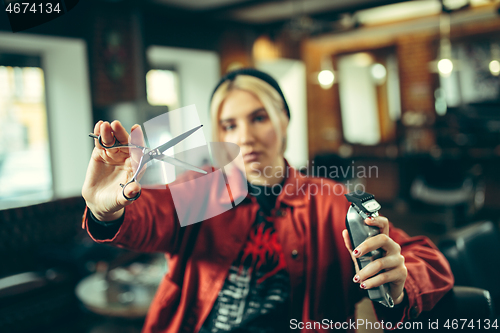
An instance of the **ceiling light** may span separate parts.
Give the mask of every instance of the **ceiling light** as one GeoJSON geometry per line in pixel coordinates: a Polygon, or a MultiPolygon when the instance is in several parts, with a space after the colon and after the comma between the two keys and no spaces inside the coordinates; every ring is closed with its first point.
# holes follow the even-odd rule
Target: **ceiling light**
{"type": "Polygon", "coordinates": [[[491,57],[492,61],[489,64],[489,69],[492,75],[495,76],[499,76],[500,74],[500,61],[499,63],[500,55],[500,45],[496,43],[491,43],[490,47],[491,53],[491,57]]]}
{"type": "Polygon", "coordinates": [[[370,71],[373,78],[376,82],[378,84],[380,84],[384,82],[387,75],[387,71],[384,65],[383,65],[379,63],[376,63],[371,66],[370,71]]]}
{"type": "Polygon", "coordinates": [[[366,67],[372,64],[373,64],[374,60],[373,56],[371,54],[364,52],[360,52],[353,55],[354,58],[353,58],[355,62],[358,67],[366,67]]]}
{"type": "Polygon", "coordinates": [[[438,72],[441,76],[446,78],[450,76],[454,70],[458,70],[459,65],[459,61],[452,58],[452,48],[449,36],[450,36],[450,15],[442,13],[440,17],[440,38],[439,55],[437,59],[429,63],[430,69],[433,72],[438,72]]]}
{"type": "Polygon", "coordinates": [[[500,74],[500,62],[497,60],[492,60],[489,64],[489,69],[492,75],[497,76],[499,76],[500,74]]]}
{"type": "Polygon", "coordinates": [[[325,70],[320,71],[318,74],[318,81],[322,88],[326,89],[330,88],[333,84],[335,77],[333,71],[325,69],[325,70]]]}
{"type": "Polygon", "coordinates": [[[335,76],[335,72],[333,67],[332,60],[330,55],[324,55],[321,60],[320,70],[317,74],[317,81],[323,89],[328,89],[332,87],[335,82],[336,77],[335,76]]]}
{"type": "Polygon", "coordinates": [[[444,77],[449,77],[451,74],[453,70],[453,62],[449,59],[446,58],[444,59],[439,60],[437,65],[439,73],[444,77]]]}

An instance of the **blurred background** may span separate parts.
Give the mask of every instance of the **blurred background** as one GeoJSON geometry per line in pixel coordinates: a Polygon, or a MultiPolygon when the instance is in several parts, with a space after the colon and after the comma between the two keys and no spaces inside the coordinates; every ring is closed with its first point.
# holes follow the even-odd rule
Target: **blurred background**
{"type": "Polygon", "coordinates": [[[82,0],[74,9],[53,21],[17,34],[11,32],[6,13],[0,12],[0,252],[4,261],[0,270],[0,332],[138,332],[159,279],[168,268],[161,256],[140,254],[93,243],[80,226],[84,203],[80,193],[93,143],[88,137],[96,121],[118,119],[128,128],[171,110],[192,104],[196,105],[206,138],[211,138],[208,110],[210,96],[220,77],[232,69],[251,66],[267,72],[279,80],[292,112],[286,159],[294,166],[311,175],[329,177],[352,186],[357,185],[374,194],[382,206],[381,213],[412,236],[424,234],[432,239],[448,257],[458,284],[483,288],[498,300],[500,288],[483,276],[499,276],[500,267],[479,253],[494,253],[499,239],[500,198],[500,1],[489,0],[150,0],[82,0]]]}

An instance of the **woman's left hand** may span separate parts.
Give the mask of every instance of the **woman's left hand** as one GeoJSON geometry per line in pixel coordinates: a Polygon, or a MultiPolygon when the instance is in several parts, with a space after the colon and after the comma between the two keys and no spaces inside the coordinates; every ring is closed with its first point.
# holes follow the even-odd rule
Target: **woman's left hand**
{"type": "Polygon", "coordinates": [[[360,283],[360,288],[369,289],[377,287],[383,284],[389,283],[390,287],[390,292],[395,304],[401,303],[404,297],[404,287],[407,275],[407,269],[405,265],[405,260],[401,253],[401,246],[389,237],[389,222],[387,218],[382,216],[374,218],[367,218],[364,222],[368,225],[380,228],[380,234],[367,239],[353,250],[351,244],[347,229],[343,230],[343,236],[346,248],[349,250],[356,268],[356,274],[353,278],[353,282],[360,283]],[[371,251],[380,248],[386,251],[384,256],[370,263],[360,271],[356,259],[371,251]],[[381,270],[385,271],[377,275],[381,270]]]}

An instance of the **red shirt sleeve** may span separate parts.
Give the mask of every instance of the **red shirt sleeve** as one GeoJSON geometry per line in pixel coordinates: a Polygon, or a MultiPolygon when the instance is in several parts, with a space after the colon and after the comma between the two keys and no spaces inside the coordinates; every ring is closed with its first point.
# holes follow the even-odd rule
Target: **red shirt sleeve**
{"type": "Polygon", "coordinates": [[[92,233],[92,228],[89,228],[89,222],[90,214],[87,207],[83,215],[82,228],[86,229],[90,237],[97,243],[111,243],[117,246],[143,252],[172,252],[175,248],[180,227],[170,193],[169,188],[160,190],[151,190],[143,189],[140,198],[125,208],[125,214],[123,222],[117,232],[110,238],[106,239],[102,239],[92,233]]]}

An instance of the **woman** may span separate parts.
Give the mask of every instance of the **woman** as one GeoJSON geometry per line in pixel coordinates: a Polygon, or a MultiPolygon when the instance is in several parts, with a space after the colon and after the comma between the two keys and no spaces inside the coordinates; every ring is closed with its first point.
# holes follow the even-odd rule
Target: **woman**
{"type": "MultiPolygon", "coordinates": [[[[129,179],[132,171],[127,153],[106,151],[97,142],[93,152],[82,193],[87,203],[84,225],[94,241],[111,243],[139,251],[166,253],[169,264],[169,272],[160,285],[145,322],[144,332],[278,332],[294,329],[305,331],[325,331],[340,327],[352,331],[354,327],[350,321],[354,313],[354,304],[367,294],[362,291],[388,282],[395,307],[390,309],[374,303],[378,319],[394,323],[417,318],[420,312],[431,309],[453,285],[453,279],[448,263],[427,237],[410,237],[381,216],[366,220],[367,224],[379,227],[382,233],[366,241],[355,249],[351,248],[344,221],[349,204],[343,194],[325,190],[339,185],[331,180],[305,177],[289,166],[283,155],[286,145],[286,130],[290,115],[284,96],[276,81],[264,73],[251,69],[243,69],[226,75],[216,88],[211,101],[211,115],[215,140],[239,144],[244,162],[240,167],[247,177],[250,194],[234,209],[199,223],[180,228],[169,190],[143,190],[140,198],[134,202],[126,200],[117,184],[129,179]],[[377,248],[385,249],[385,256],[359,271],[355,259],[377,248]],[[279,187],[282,191],[270,191],[270,186],[279,187]],[[313,185],[323,190],[313,193],[313,185]]],[[[127,142],[128,134],[118,121],[112,123],[98,122],[94,130],[95,135],[101,134],[105,144],[112,144],[114,134],[119,141],[127,142]]],[[[126,187],[124,196],[133,197],[141,190],[139,184],[133,183],[126,187]]]]}

